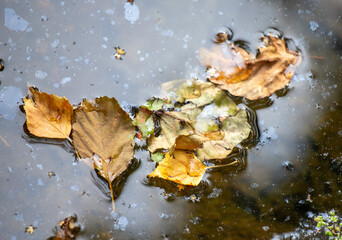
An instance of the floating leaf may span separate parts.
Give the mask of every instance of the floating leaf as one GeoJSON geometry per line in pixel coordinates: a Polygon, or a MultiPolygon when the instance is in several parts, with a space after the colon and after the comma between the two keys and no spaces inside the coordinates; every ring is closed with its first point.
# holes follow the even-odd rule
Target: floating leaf
{"type": "Polygon", "coordinates": [[[160,131],[158,135],[154,134],[149,137],[148,142],[148,148],[150,152],[154,152],[159,149],[169,149],[173,147],[178,136],[183,135],[188,135],[193,133],[193,126],[195,122],[196,116],[200,113],[201,109],[197,107],[193,104],[190,103],[183,106],[172,111],[162,111],[154,113],[159,123],[160,127],[160,131]]]}
{"type": "Polygon", "coordinates": [[[30,133],[38,137],[55,138],[63,139],[65,138],[69,139],[70,131],[71,133],[71,121],[73,113],[73,108],[65,97],[60,97],[53,94],[48,94],[44,92],[40,92],[33,88],[34,87],[29,87],[30,92],[29,97],[24,97],[24,109],[26,114],[27,122],[27,127],[30,133]]]}
{"type": "Polygon", "coordinates": [[[178,184],[196,186],[199,184],[206,170],[206,166],[199,160],[195,157],[194,153],[189,153],[185,151],[178,150],[174,151],[174,156],[170,156],[169,153],[166,153],[164,160],[160,162],[158,166],[152,173],[147,176],[150,177],[157,177],[161,178],[178,183],[178,184]]]}
{"type": "Polygon", "coordinates": [[[197,80],[189,79],[179,79],[181,80],[176,80],[164,83],[163,83],[161,87],[162,91],[162,96],[168,101],[177,101],[181,103],[187,102],[191,102],[197,106],[197,107],[201,107],[205,105],[209,104],[214,101],[217,96],[223,92],[214,85],[210,83],[197,80]]]}
{"type": "Polygon", "coordinates": [[[107,180],[111,191],[113,203],[113,212],[114,210],[114,200],[112,186],[112,181],[128,168],[134,153],[134,140],[135,130],[129,115],[122,109],[114,98],[103,97],[95,99],[95,103],[84,99],[82,103],[75,111],[75,121],[73,125],[73,131],[72,136],[74,141],[74,145],[81,158],[92,158],[95,170],[96,168],[99,174],[107,180]]]}
{"type": "Polygon", "coordinates": [[[217,84],[222,89],[227,90],[233,95],[246,97],[247,99],[254,100],[270,96],[276,91],[286,86],[290,81],[294,73],[294,68],[300,61],[298,53],[288,50],[284,40],[271,36],[267,36],[263,38],[265,46],[259,48],[259,54],[253,59],[242,49],[230,44],[228,46],[224,44],[214,46],[212,50],[201,49],[199,54],[201,63],[208,68],[210,73],[209,80],[217,84]]]}
{"type": "Polygon", "coordinates": [[[248,138],[251,128],[247,121],[247,114],[245,110],[241,109],[235,116],[231,116],[224,118],[220,121],[221,125],[220,129],[222,130],[224,138],[218,138],[214,139],[204,142],[202,148],[198,148],[196,152],[199,159],[203,161],[203,160],[216,159],[223,159],[227,157],[231,152],[235,146],[245,139],[248,138]]]}
{"type": "Polygon", "coordinates": [[[157,167],[148,177],[156,177],[168,180],[182,185],[197,186],[201,181],[207,169],[221,167],[233,166],[237,164],[237,160],[228,164],[207,167],[199,160],[193,152],[189,151],[179,150],[174,150],[172,157],[168,151],[165,155],[165,158],[161,161],[157,167]]]}

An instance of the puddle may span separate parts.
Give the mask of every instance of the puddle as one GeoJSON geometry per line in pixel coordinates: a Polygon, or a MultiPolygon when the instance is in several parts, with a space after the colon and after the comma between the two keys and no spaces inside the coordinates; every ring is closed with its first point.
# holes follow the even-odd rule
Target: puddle
{"type": "MultiPolygon", "coordinates": [[[[2,166],[0,172],[2,197],[0,201],[0,239],[46,239],[53,235],[52,229],[63,219],[73,214],[78,215],[78,221],[83,227],[77,239],[233,239],[276,239],[296,237],[301,239],[315,234],[312,216],[333,209],[341,215],[342,152],[341,97],[342,61],[341,2],[302,1],[295,4],[264,1],[164,1],[136,1],[132,4],[124,1],[53,2],[45,1],[31,2],[2,1],[0,28],[0,52],[5,68],[0,74],[0,146],[2,166]],[[179,192],[175,185],[165,181],[149,182],[145,177],[156,168],[142,142],[137,147],[134,163],[126,176],[115,183],[116,209],[115,215],[111,215],[111,202],[108,187],[85,163],[76,162],[70,144],[62,141],[51,141],[30,137],[24,129],[25,116],[18,108],[27,92],[27,82],[43,91],[67,97],[72,104],[77,104],[84,98],[92,99],[99,96],[115,97],[124,109],[129,111],[153,96],[159,96],[161,83],[177,79],[192,78],[206,79],[206,70],[199,64],[198,51],[202,46],[210,49],[216,34],[226,30],[234,42],[256,54],[256,49],[262,43],[258,40],[265,32],[283,36],[291,49],[296,49],[303,54],[303,61],[289,85],[268,98],[253,102],[241,98],[231,97],[241,108],[245,108],[253,125],[253,138],[243,142],[231,157],[243,163],[241,168],[208,171],[199,187],[179,192]],[[127,52],[120,61],[114,57],[116,46],[127,52]],[[36,228],[32,237],[24,229],[31,225],[36,228]]],[[[208,116],[215,116],[214,106],[205,110],[208,116]]]]}

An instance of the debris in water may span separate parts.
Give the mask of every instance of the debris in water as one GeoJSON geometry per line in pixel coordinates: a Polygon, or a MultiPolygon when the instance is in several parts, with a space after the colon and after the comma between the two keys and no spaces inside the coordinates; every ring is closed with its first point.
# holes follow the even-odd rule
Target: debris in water
{"type": "Polygon", "coordinates": [[[3,71],[4,69],[4,62],[0,57],[0,71],[3,71]]]}
{"type": "Polygon", "coordinates": [[[119,217],[114,225],[114,229],[120,230],[122,231],[126,231],[126,228],[129,223],[126,217],[122,216],[120,217],[119,217]]]}
{"type": "Polygon", "coordinates": [[[79,224],[77,224],[77,216],[75,215],[73,215],[66,218],[62,221],[59,224],[60,229],[61,230],[57,231],[57,226],[55,229],[56,235],[48,238],[48,240],[67,239],[75,239],[81,228],[79,224]]]}
{"type": "Polygon", "coordinates": [[[119,60],[122,60],[122,55],[123,57],[126,53],[124,49],[122,49],[118,46],[119,47],[115,47],[113,48],[117,51],[114,53],[114,57],[119,60]]]}
{"type": "Polygon", "coordinates": [[[56,176],[55,172],[54,171],[50,171],[49,173],[48,171],[48,177],[50,178],[56,176]]]}
{"type": "Polygon", "coordinates": [[[33,233],[34,235],[34,230],[38,228],[31,226],[33,225],[28,225],[30,226],[25,228],[25,234],[26,232],[32,235],[33,233]]]}
{"type": "Polygon", "coordinates": [[[290,161],[286,161],[281,165],[288,170],[294,170],[294,166],[290,161]]]}

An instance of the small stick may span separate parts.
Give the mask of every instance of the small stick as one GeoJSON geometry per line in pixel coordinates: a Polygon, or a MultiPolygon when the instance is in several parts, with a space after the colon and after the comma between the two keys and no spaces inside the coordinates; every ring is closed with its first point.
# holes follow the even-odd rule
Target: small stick
{"type": "Polygon", "coordinates": [[[234,162],[227,164],[217,165],[206,167],[207,169],[218,168],[222,167],[231,166],[239,163],[238,162],[236,159],[234,162]]]}

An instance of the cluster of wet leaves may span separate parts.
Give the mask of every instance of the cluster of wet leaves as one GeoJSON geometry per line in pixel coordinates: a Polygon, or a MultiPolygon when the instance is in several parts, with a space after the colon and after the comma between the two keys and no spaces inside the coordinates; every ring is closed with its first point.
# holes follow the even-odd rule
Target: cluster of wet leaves
{"type": "Polygon", "coordinates": [[[147,101],[145,105],[140,106],[133,120],[120,106],[115,98],[101,97],[91,100],[84,99],[83,102],[73,107],[66,98],[38,91],[35,87],[29,87],[29,95],[24,100],[24,109],[26,114],[28,131],[35,136],[44,138],[65,139],[71,143],[78,158],[83,160],[96,170],[99,176],[107,180],[111,193],[114,212],[114,196],[112,186],[113,181],[123,173],[130,165],[134,155],[135,137],[146,140],[147,147],[153,161],[158,162],[158,167],[147,177],[154,178],[162,178],[176,183],[180,185],[198,186],[208,168],[237,165],[237,160],[223,165],[219,163],[228,157],[236,145],[248,137],[251,131],[246,110],[238,107],[228,96],[226,90],[231,94],[237,96],[243,96],[251,100],[259,99],[269,96],[289,82],[293,74],[294,68],[300,61],[299,55],[287,49],[284,41],[271,35],[263,38],[265,45],[259,49],[259,54],[255,57],[241,48],[226,41],[220,45],[214,46],[211,50],[201,49],[199,53],[201,63],[207,67],[210,83],[194,79],[186,80],[176,80],[162,84],[162,93],[160,98],[153,97],[147,101]],[[215,165],[208,166],[204,163],[209,160],[213,161],[215,165]]]}

